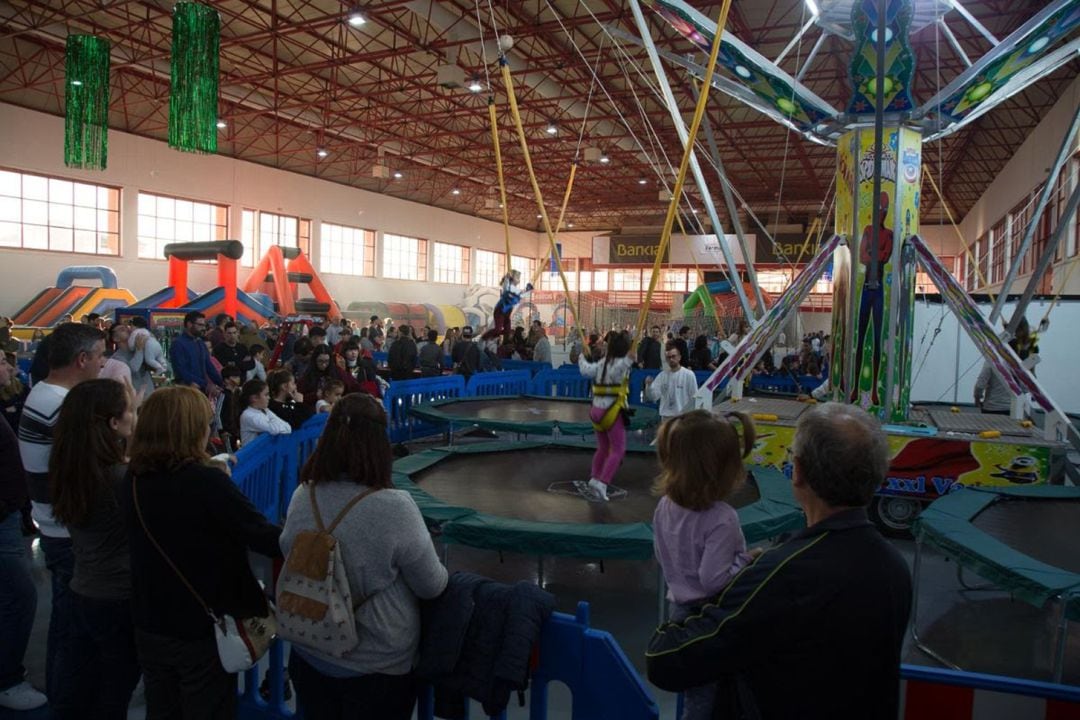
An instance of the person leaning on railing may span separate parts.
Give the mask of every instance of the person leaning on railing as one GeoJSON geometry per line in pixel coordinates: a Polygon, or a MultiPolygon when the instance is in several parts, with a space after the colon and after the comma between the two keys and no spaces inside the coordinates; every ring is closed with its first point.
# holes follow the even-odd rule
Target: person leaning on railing
{"type": "Polygon", "coordinates": [[[316,448],[301,472],[301,484],[291,498],[280,547],[287,556],[300,532],[316,529],[313,495],[323,522],[329,524],[357,496],[372,490],[349,510],[333,533],[340,545],[354,607],[359,644],[340,658],[294,642],[288,672],[296,688],[298,705],[307,720],[354,717],[407,720],[411,718],[419,687],[413,673],[420,637],[419,600],[438,597],[447,584],[447,571],[440,562],[419,509],[406,491],[393,489],[391,477],[392,454],[387,435],[387,416],[380,402],[364,392],[345,396],[334,406],[316,448]]]}
{"type": "Polygon", "coordinates": [[[267,615],[267,601],[249,566],[248,550],[274,559],[281,556],[278,540],[281,529],[269,522],[221,469],[208,465],[207,447],[211,409],[205,397],[191,386],[174,386],[154,391],[142,406],[130,448],[129,472],[119,494],[128,531],[132,579],[132,608],[138,659],[144,676],[148,718],[178,717],[215,719],[236,718],[237,678],[224,670],[218,657],[213,620],[194,598],[193,589],[215,614],[244,618],[267,615]]]}

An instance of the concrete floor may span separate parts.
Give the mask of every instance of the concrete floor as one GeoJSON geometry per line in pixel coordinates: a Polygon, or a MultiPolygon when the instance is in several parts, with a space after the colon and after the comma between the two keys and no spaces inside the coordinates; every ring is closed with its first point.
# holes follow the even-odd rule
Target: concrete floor
{"type": "MultiPolygon", "coordinates": [[[[923,558],[918,597],[919,629],[924,641],[967,670],[1047,680],[1051,679],[1051,659],[1057,631],[1054,609],[1039,610],[1000,591],[964,591],[957,580],[956,564],[930,551],[923,558]]],[[[557,610],[573,614],[579,600],[590,602],[592,626],[612,633],[630,659],[644,673],[644,649],[658,617],[658,574],[655,562],[606,561],[602,564],[572,559],[548,558],[543,563],[544,587],[557,597],[557,610]]],[[[470,570],[501,581],[537,581],[539,565],[534,557],[452,546],[447,555],[450,570],[470,570]]],[[[32,543],[34,574],[39,593],[37,617],[25,662],[31,682],[39,688],[44,684],[45,639],[50,608],[48,574],[36,542],[32,543]]],[[[1080,684],[1080,630],[1069,630],[1065,681],[1080,684]]],[[[918,649],[908,635],[903,660],[909,663],[937,666],[941,664],[918,649]]],[[[570,718],[568,694],[553,689],[551,698],[552,718],[570,718]]],[[[656,689],[655,694],[663,718],[674,718],[674,696],[656,689]]],[[[141,719],[146,713],[140,690],[136,692],[128,718],[141,719]]],[[[46,718],[46,713],[6,713],[0,709],[0,720],[46,718]]],[[[910,540],[893,540],[910,564],[914,557],[914,543],[910,540]]],[[[527,718],[526,709],[510,708],[510,718],[527,718]]],[[[979,584],[979,579],[965,573],[968,584],[979,584]]]]}

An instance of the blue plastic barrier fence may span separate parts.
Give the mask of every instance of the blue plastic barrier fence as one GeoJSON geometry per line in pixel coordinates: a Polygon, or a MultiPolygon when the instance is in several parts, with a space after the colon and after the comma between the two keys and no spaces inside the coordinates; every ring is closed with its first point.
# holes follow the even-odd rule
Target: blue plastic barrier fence
{"type": "Polygon", "coordinates": [[[591,394],[591,380],[582,376],[577,371],[573,372],[557,370],[542,371],[533,378],[531,394],[548,397],[590,398],[591,394]]]}
{"type": "Polygon", "coordinates": [[[372,354],[372,359],[376,366],[383,366],[387,365],[388,361],[388,352],[382,351],[373,351],[372,354]]]}
{"type": "Polygon", "coordinates": [[[631,372],[629,388],[629,400],[630,405],[643,406],[654,408],[658,408],[658,403],[647,399],[644,394],[645,386],[645,379],[649,377],[655,377],[661,372],[658,370],[635,369],[631,372]]]}
{"type": "Polygon", "coordinates": [[[532,376],[544,370],[552,370],[551,363],[520,360],[502,360],[502,365],[503,369],[508,371],[515,370],[528,370],[532,376]]]}
{"type": "Polygon", "coordinates": [[[466,396],[497,396],[522,395],[530,393],[532,376],[528,370],[515,370],[511,371],[478,373],[471,376],[466,385],[466,396]]]}
{"type": "Polygon", "coordinates": [[[287,453],[283,451],[287,443],[292,447],[289,436],[262,435],[242,447],[237,453],[237,463],[232,472],[232,480],[251,501],[256,508],[268,518],[275,522],[280,519],[282,510],[282,487],[281,483],[287,453]]]}
{"type": "MultiPolygon", "coordinates": [[[[561,682],[569,688],[572,696],[572,718],[593,720],[659,720],[659,709],[648,688],[610,633],[589,628],[589,603],[579,602],[576,617],[555,612],[542,627],[539,643],[539,663],[528,689],[530,720],[545,720],[548,716],[547,689],[550,682],[561,682]]],[[[285,651],[283,641],[275,641],[271,646],[265,673],[269,678],[270,702],[263,701],[258,692],[262,678],[259,667],[245,673],[244,691],[239,698],[237,720],[291,720],[295,716],[284,703],[283,675],[285,651]]],[[[421,691],[417,716],[418,720],[433,720],[433,691],[428,687],[421,691]]]]}
{"type": "Polygon", "coordinates": [[[386,390],[383,400],[388,416],[388,431],[391,442],[406,442],[412,438],[441,433],[442,429],[438,426],[411,416],[408,411],[412,406],[439,399],[461,397],[466,395],[465,381],[461,375],[449,375],[447,376],[396,381],[386,390]]]}

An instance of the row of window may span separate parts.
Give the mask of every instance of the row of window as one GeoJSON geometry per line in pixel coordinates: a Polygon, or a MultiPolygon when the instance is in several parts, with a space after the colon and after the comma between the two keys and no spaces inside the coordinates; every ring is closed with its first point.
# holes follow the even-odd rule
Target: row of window
{"type": "MultiPolygon", "coordinates": [[[[6,247],[119,256],[120,189],[25,173],[0,170],[0,247],[6,247]]],[[[505,254],[435,241],[432,246],[430,273],[428,266],[428,240],[386,233],[382,237],[382,277],[459,284],[477,283],[496,286],[506,270],[505,254]]],[[[228,206],[141,192],[137,195],[138,258],[163,260],[165,246],[172,243],[218,241],[230,238],[228,206]]],[[[310,256],[312,219],[249,209],[242,210],[240,239],[245,249],[242,264],[249,267],[273,245],[298,248],[310,256]]],[[[318,252],[320,272],[375,277],[375,231],[323,222],[318,252]]],[[[531,279],[536,262],[529,257],[511,256],[512,266],[531,279]]]]}
{"type": "MultiPolygon", "coordinates": [[[[1045,181],[1024,196],[1018,204],[1000,218],[968,248],[963,259],[963,283],[969,291],[992,284],[1003,282],[1011,264],[1016,263],[1021,243],[1034,214],[1034,209],[1045,186],[1045,181]]],[[[1060,222],[1070,193],[1080,179],[1080,154],[1072,158],[1059,174],[1047,205],[1036,227],[1029,250],[1019,261],[1018,275],[1030,274],[1060,222]]],[[[1070,219],[1073,226],[1055,252],[1055,261],[1076,256],[1080,245],[1080,226],[1070,219]]],[[[1051,292],[1052,276],[1048,271],[1038,292],[1051,292]]]]}

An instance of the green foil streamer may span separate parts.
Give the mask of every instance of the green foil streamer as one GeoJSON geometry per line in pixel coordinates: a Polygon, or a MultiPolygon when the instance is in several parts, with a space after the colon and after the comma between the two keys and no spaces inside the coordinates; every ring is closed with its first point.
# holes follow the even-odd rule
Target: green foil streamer
{"type": "Polygon", "coordinates": [[[86,35],[69,35],[66,40],[65,111],[64,161],[66,166],[72,168],[104,170],[107,164],[108,109],[110,94],[109,78],[110,66],[110,44],[107,39],[86,35]]]}
{"type": "Polygon", "coordinates": [[[217,123],[218,104],[220,21],[217,11],[205,5],[178,1],[173,10],[173,24],[168,142],[170,147],[184,151],[214,154],[217,150],[217,123]]]}

